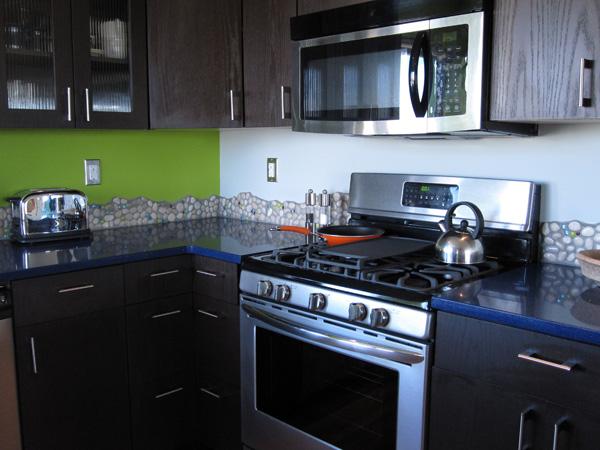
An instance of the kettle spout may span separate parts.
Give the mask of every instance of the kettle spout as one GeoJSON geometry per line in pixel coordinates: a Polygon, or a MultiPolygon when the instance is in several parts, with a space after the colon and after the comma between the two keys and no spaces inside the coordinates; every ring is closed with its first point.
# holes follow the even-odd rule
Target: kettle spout
{"type": "Polygon", "coordinates": [[[445,220],[441,220],[438,222],[438,226],[442,232],[446,233],[448,230],[447,226],[446,225],[445,220]]]}

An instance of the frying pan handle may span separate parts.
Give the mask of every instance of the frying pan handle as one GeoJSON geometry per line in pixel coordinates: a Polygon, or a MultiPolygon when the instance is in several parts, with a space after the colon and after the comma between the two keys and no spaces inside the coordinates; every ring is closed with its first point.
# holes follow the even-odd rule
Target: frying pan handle
{"type": "Polygon", "coordinates": [[[286,231],[299,233],[307,236],[313,234],[308,228],[296,226],[276,226],[278,227],[271,228],[270,231],[286,231]]]}

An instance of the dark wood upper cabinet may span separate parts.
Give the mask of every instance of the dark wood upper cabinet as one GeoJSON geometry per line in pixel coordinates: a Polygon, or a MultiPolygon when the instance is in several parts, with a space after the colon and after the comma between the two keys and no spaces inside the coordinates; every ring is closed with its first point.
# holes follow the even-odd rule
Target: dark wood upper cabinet
{"type": "Polygon", "coordinates": [[[191,2],[184,0],[148,0],[148,42],[151,128],[216,128],[239,127],[243,125],[242,31],[242,0],[199,0],[191,2]]]}
{"type": "Polygon", "coordinates": [[[59,128],[148,128],[145,0],[116,0],[109,2],[97,0],[16,0],[0,4],[0,75],[0,127],[59,128]]]}
{"type": "Polygon", "coordinates": [[[347,6],[366,2],[366,0],[298,0],[298,15],[309,14],[315,12],[347,6]]]}
{"type": "Polygon", "coordinates": [[[292,42],[290,36],[290,18],[296,15],[296,0],[244,0],[244,32],[243,36],[244,60],[245,126],[250,127],[291,126],[292,42]]]}
{"type": "Polygon", "coordinates": [[[71,26],[71,0],[17,0],[15,1],[4,1],[0,3],[0,127],[5,128],[28,127],[55,128],[73,128],[75,123],[72,108],[67,100],[74,95],[71,26]],[[69,108],[71,108],[71,116],[69,121],[69,108]]]}
{"type": "Polygon", "coordinates": [[[532,0],[495,0],[494,39],[491,94],[491,119],[507,121],[537,121],[596,118],[600,117],[600,0],[550,0],[541,2],[532,0]],[[591,99],[588,106],[580,106],[580,96],[591,99]],[[582,59],[592,60],[591,67],[582,67],[582,59]],[[580,77],[584,83],[580,89],[580,77]]]}

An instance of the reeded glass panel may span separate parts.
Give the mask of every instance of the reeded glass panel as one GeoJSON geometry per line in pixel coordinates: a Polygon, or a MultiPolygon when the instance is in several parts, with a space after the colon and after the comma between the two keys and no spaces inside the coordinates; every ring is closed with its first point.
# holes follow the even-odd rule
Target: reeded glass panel
{"type": "Polygon", "coordinates": [[[129,0],[90,0],[90,20],[91,68],[92,110],[102,112],[131,112],[131,82],[129,40],[129,0]]]}
{"type": "Polygon", "coordinates": [[[54,68],[54,44],[52,14],[52,0],[4,0],[0,2],[5,18],[4,26],[5,42],[8,109],[21,110],[56,110],[56,98],[54,68]]]}

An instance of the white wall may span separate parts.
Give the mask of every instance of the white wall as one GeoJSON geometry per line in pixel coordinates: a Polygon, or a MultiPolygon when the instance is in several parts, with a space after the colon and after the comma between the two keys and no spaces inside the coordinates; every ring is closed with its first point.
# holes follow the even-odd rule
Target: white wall
{"type": "Polygon", "coordinates": [[[474,140],[412,141],[400,138],[365,138],[316,134],[295,133],[288,129],[256,129],[222,130],[221,135],[221,195],[229,196],[248,191],[265,199],[303,201],[303,194],[308,189],[348,192],[351,172],[375,172],[450,175],[531,180],[543,184],[542,220],[564,221],[574,219],[600,224],[600,124],[543,125],[537,138],[490,138],[474,140]],[[279,165],[279,183],[266,182],[266,157],[277,157],[279,165]]]}

